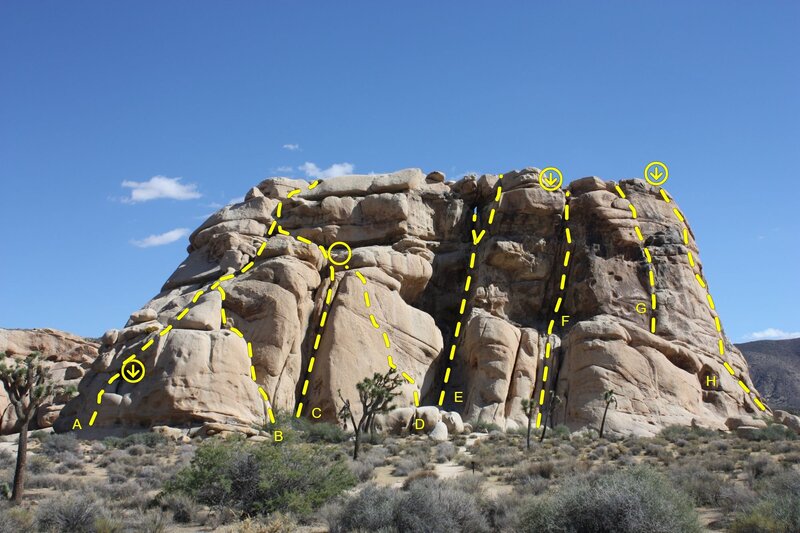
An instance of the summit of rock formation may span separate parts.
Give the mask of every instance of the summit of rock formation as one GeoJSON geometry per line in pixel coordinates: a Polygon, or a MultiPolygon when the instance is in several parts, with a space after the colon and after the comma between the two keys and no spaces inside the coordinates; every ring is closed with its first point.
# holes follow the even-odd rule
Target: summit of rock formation
{"type": "Polygon", "coordinates": [[[692,228],[677,217],[678,202],[642,180],[607,181],[587,176],[550,193],[539,184],[539,169],[526,170],[447,181],[442,173],[408,169],[381,175],[344,176],[313,183],[289,178],[269,178],[251,189],[243,202],[220,209],[190,235],[187,256],[144,309],[134,312],[122,328],[105,333],[99,355],[80,383],[80,395],[68,403],[57,422],[57,430],[71,430],[75,419],[101,427],[218,423],[263,427],[272,412],[290,413],[334,422],[342,405],[338,392],[357,401],[355,384],[394,365],[405,381],[395,405],[410,413],[427,413],[433,424],[457,419],[489,421],[509,430],[527,423],[521,402],[530,397],[551,420],[575,429],[598,426],[604,410],[603,391],[614,390],[618,404],[608,412],[607,430],[649,435],[672,423],[725,429],[726,419],[759,415],[758,396],[743,356],[718,329],[692,228]],[[134,355],[147,369],[142,381],[130,384],[118,376],[124,362],[134,355]]]}

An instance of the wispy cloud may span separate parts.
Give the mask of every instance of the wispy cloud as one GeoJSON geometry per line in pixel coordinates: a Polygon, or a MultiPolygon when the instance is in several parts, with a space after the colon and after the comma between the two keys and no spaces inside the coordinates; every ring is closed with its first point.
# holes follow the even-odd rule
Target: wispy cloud
{"type": "Polygon", "coordinates": [[[151,235],[139,240],[132,240],[131,243],[135,246],[142,248],[160,246],[172,243],[190,234],[190,230],[187,228],[177,228],[161,234],[151,235]]]}
{"type": "Polygon", "coordinates": [[[324,179],[345,175],[352,174],[355,167],[352,163],[335,163],[326,169],[322,169],[312,162],[306,162],[297,168],[309,177],[313,178],[324,179]]]}
{"type": "Polygon", "coordinates": [[[800,337],[800,332],[787,332],[777,328],[768,328],[764,330],[751,333],[745,336],[745,340],[751,341],[760,340],[776,340],[797,338],[800,337]]]}
{"type": "Polygon", "coordinates": [[[131,196],[123,199],[124,202],[131,203],[143,202],[158,199],[164,199],[187,200],[199,198],[202,196],[197,190],[196,184],[184,184],[180,183],[181,178],[171,178],[159,175],[151,177],[149,180],[143,182],[129,181],[127,180],[122,182],[122,187],[131,188],[131,196]]]}
{"type": "Polygon", "coordinates": [[[295,151],[300,150],[300,145],[298,144],[285,144],[281,147],[283,148],[290,151],[295,151]]]}
{"type": "Polygon", "coordinates": [[[293,167],[289,166],[281,166],[274,169],[278,172],[291,172],[293,169],[293,167]]]}

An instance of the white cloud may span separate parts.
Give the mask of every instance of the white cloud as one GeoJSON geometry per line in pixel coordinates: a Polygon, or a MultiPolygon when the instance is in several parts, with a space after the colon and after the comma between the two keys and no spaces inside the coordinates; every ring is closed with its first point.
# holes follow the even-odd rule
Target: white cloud
{"type": "Polygon", "coordinates": [[[776,340],[796,338],[800,337],[800,332],[788,332],[775,328],[768,328],[764,330],[751,333],[745,336],[745,339],[750,341],[759,340],[776,340]]]}
{"type": "Polygon", "coordinates": [[[158,175],[152,177],[147,181],[142,182],[128,181],[123,181],[121,186],[132,189],[130,198],[123,198],[123,202],[132,203],[143,202],[163,198],[181,200],[199,199],[201,195],[197,190],[196,184],[180,184],[180,178],[170,178],[158,175]]]}
{"type": "Polygon", "coordinates": [[[325,169],[320,169],[314,162],[305,162],[304,164],[299,166],[298,169],[303,172],[309,177],[313,178],[324,179],[345,175],[352,174],[355,166],[351,163],[335,163],[325,169]]]}
{"type": "Polygon", "coordinates": [[[131,243],[135,246],[142,248],[145,248],[164,245],[172,243],[190,234],[190,230],[187,228],[177,228],[161,234],[155,235],[151,235],[140,240],[132,240],[131,243]]]}
{"type": "Polygon", "coordinates": [[[298,144],[285,144],[281,147],[283,148],[290,151],[295,151],[300,150],[300,145],[298,144]]]}

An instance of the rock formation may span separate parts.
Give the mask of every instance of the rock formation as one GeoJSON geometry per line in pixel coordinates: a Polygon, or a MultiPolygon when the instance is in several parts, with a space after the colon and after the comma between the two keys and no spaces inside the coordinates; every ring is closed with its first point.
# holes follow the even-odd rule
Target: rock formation
{"type": "MultiPolygon", "coordinates": [[[[51,329],[0,329],[0,353],[4,352],[10,356],[23,359],[33,352],[39,352],[43,357],[45,365],[49,368],[54,381],[65,386],[77,386],[84,375],[98,354],[99,344],[71,334],[51,329]]],[[[66,397],[57,397],[39,408],[31,425],[31,429],[50,427],[56,419],[66,401],[66,397]]],[[[17,431],[19,426],[14,409],[10,405],[7,393],[0,385],[0,434],[8,434],[17,431]]]]}
{"type": "Polygon", "coordinates": [[[80,384],[80,395],[64,408],[56,429],[69,430],[77,417],[84,424],[96,410],[95,426],[220,423],[260,427],[273,413],[300,413],[333,422],[342,405],[338,391],[358,404],[354,385],[367,376],[386,371],[390,362],[407,375],[397,405],[406,409],[401,425],[414,415],[414,405],[439,406],[446,412],[430,421],[455,426],[453,411],[466,421],[483,420],[509,429],[526,423],[521,400],[545,397],[544,413],[555,395],[550,423],[564,423],[574,429],[597,425],[604,409],[603,391],[614,389],[619,405],[608,414],[607,430],[649,435],[670,424],[698,424],[724,430],[727,418],[760,413],[744,357],[723,337],[724,356],[720,356],[715,313],[710,307],[697,248],[689,227],[675,217],[677,204],[640,179],[608,182],[590,176],[573,182],[551,193],[539,186],[539,170],[532,169],[445,182],[443,174],[410,169],[391,174],[339,177],[312,184],[302,180],[272,177],[249,191],[244,202],[222,208],[191,234],[188,255],[156,296],[121,329],[107,332],[98,358],[80,384]],[[148,373],[138,384],[114,378],[124,361],[135,354],[148,373]],[[736,376],[725,370],[726,360],[736,376]]]}

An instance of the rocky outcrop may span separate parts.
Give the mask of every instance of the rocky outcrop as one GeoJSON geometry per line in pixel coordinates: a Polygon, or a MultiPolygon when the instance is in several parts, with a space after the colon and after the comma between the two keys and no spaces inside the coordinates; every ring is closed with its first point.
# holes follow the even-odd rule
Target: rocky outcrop
{"type": "Polygon", "coordinates": [[[704,277],[695,241],[657,189],[640,180],[608,182],[592,177],[574,181],[566,189],[549,192],[539,186],[537,168],[446,182],[443,173],[408,169],[392,174],[338,177],[315,184],[284,178],[268,179],[249,191],[244,202],[217,211],[191,235],[188,256],[144,309],[133,314],[124,328],[106,333],[99,357],[80,385],[81,395],[65,407],[57,429],[64,430],[97,411],[96,426],[212,423],[263,426],[270,410],[335,421],[344,395],[358,409],[355,387],[359,381],[394,364],[404,376],[397,412],[380,422],[388,427],[403,426],[421,410],[442,411],[426,426],[437,429],[437,438],[467,421],[482,420],[508,429],[526,424],[522,400],[558,397],[549,420],[575,428],[598,425],[604,407],[603,392],[613,388],[619,404],[608,413],[607,430],[649,435],[670,424],[699,424],[724,430],[728,418],[760,414],[751,400],[756,393],[741,354],[724,339],[725,357],[719,356],[715,314],[696,275],[704,277]],[[125,360],[135,354],[145,365],[148,375],[138,384],[114,378],[125,360]],[[723,359],[735,370],[735,378],[722,367],[723,359]],[[332,275],[329,248],[336,266],[332,275]],[[754,393],[744,393],[739,380],[754,393]],[[659,305],[651,310],[654,293],[659,305]],[[102,405],[95,401],[103,389],[102,405]]]}
{"type": "MultiPolygon", "coordinates": [[[[34,352],[39,352],[43,356],[45,366],[49,368],[53,380],[58,384],[65,386],[77,386],[98,354],[98,343],[67,333],[51,329],[0,329],[0,353],[5,353],[9,356],[22,359],[34,352]]],[[[39,408],[32,422],[31,429],[51,427],[68,398],[59,395],[39,408]]],[[[0,387],[0,434],[7,434],[18,431],[19,422],[4,388],[0,387]]]]}

